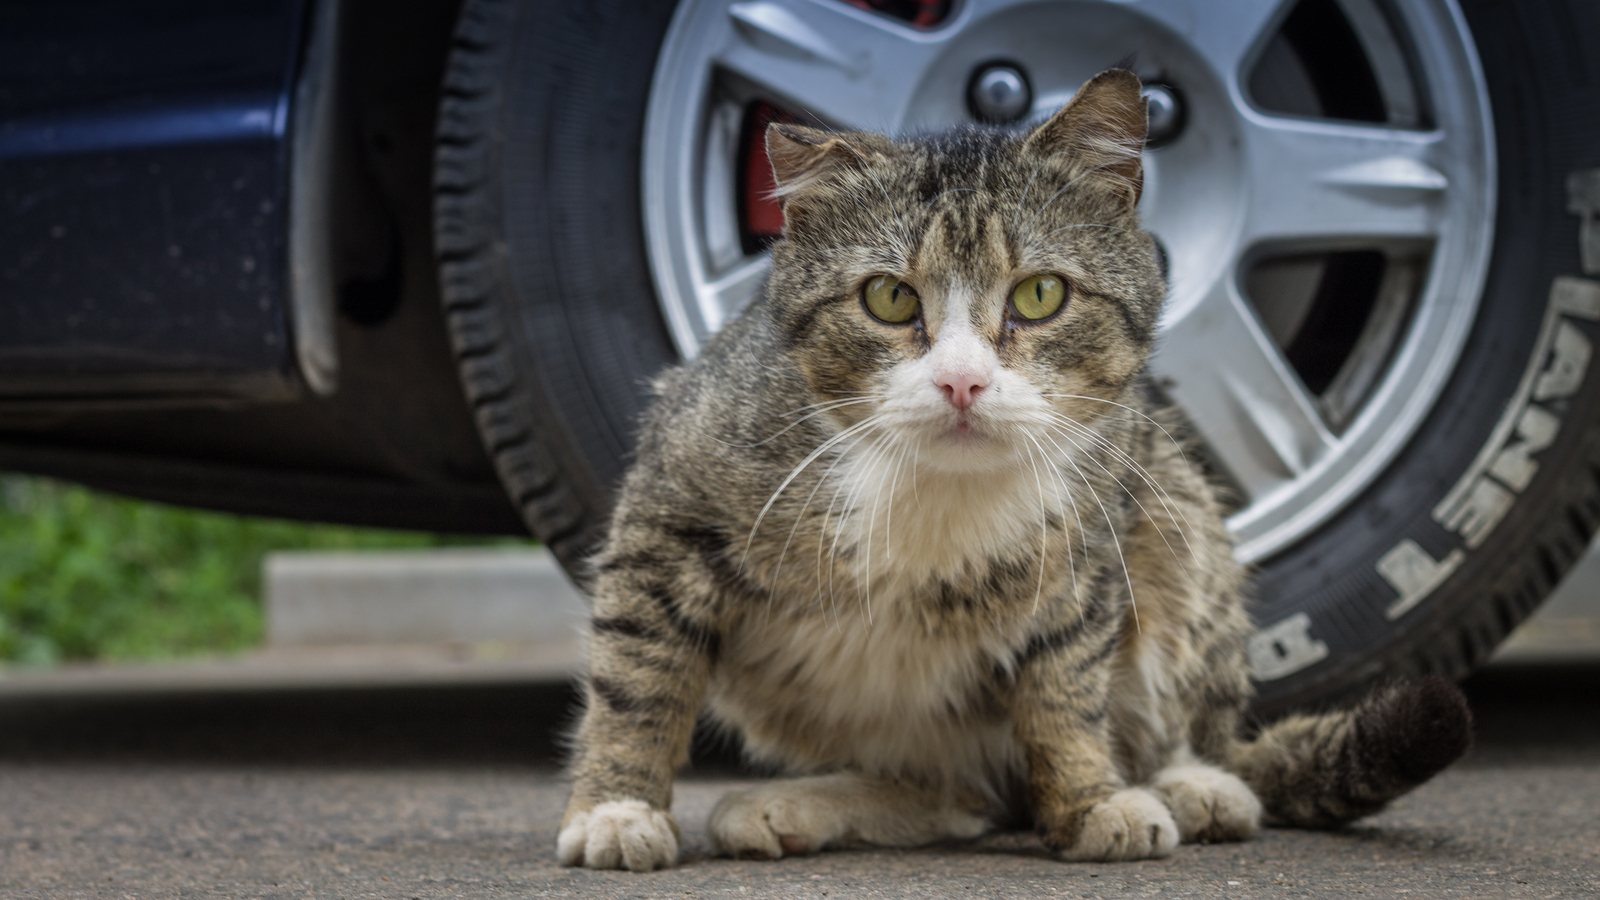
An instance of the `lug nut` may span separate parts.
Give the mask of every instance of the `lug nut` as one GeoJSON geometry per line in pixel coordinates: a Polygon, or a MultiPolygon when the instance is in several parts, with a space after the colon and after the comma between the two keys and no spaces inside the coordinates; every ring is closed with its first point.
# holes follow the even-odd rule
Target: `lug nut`
{"type": "Polygon", "coordinates": [[[1030,110],[1032,103],[1032,92],[1025,75],[1018,67],[1005,63],[994,63],[981,67],[974,75],[969,86],[968,101],[971,113],[980,121],[991,124],[1008,124],[1021,120],[1030,110]]]}
{"type": "Polygon", "coordinates": [[[1174,87],[1163,84],[1150,84],[1143,87],[1142,94],[1147,103],[1148,129],[1147,146],[1159,146],[1170,142],[1179,135],[1185,123],[1185,114],[1180,95],[1174,87]]]}

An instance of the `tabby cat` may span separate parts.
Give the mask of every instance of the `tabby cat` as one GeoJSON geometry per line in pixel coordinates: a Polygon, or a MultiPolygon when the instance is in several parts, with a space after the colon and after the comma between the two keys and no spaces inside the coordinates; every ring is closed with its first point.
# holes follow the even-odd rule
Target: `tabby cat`
{"type": "Polygon", "coordinates": [[[575,739],[572,792],[557,843],[564,864],[649,870],[676,862],[680,832],[670,813],[673,780],[701,712],[741,736],[747,753],[794,776],[725,796],[708,822],[713,846],[724,854],[773,858],[845,845],[905,846],[977,835],[994,826],[1028,823],[1063,860],[1128,860],[1169,855],[1178,842],[1242,840],[1267,823],[1328,827],[1375,811],[1461,755],[1471,734],[1460,691],[1440,678],[1383,691],[1351,710],[1285,719],[1246,741],[1242,718],[1251,690],[1244,652],[1251,626],[1213,488],[1184,452],[1180,417],[1154,400],[1143,375],[1165,291],[1154,242],[1136,220],[1146,115],[1135,75],[1115,69],[1091,79],[1061,112],[1027,132],[970,128],[907,140],[773,124],[765,136],[787,221],[764,297],[711,341],[699,358],[662,376],[595,571],[587,707],[575,739]]]}

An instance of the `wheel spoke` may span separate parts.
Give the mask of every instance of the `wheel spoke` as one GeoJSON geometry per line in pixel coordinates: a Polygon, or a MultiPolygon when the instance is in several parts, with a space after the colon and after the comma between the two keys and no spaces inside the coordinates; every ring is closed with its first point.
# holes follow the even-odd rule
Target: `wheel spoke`
{"type": "Polygon", "coordinates": [[[734,316],[756,297],[764,284],[771,265],[770,255],[764,253],[758,256],[748,257],[698,286],[699,301],[704,315],[714,330],[734,316]]]}
{"type": "Polygon", "coordinates": [[[1245,116],[1245,168],[1249,195],[1243,245],[1273,240],[1327,240],[1333,242],[1364,238],[1422,238],[1437,234],[1449,179],[1429,160],[1439,143],[1439,134],[1350,124],[1268,118],[1253,114],[1245,116]]]}
{"type": "Polygon", "coordinates": [[[1287,0],[1231,0],[1225,5],[1213,9],[1194,0],[1144,0],[1134,8],[1161,21],[1188,42],[1199,53],[1226,84],[1236,82],[1241,67],[1253,50],[1281,21],[1293,4],[1287,0]]]}
{"type": "Polygon", "coordinates": [[[1320,418],[1307,392],[1239,293],[1230,272],[1177,320],[1165,323],[1161,348],[1151,362],[1152,371],[1198,426],[1212,451],[1254,501],[1309,470],[1330,448],[1334,439],[1320,418]]]}
{"type": "Polygon", "coordinates": [[[903,121],[911,93],[947,38],[950,31],[921,32],[884,17],[849,6],[839,0],[747,0],[728,7],[732,36],[717,56],[719,64],[753,82],[794,108],[840,128],[894,132],[903,121]]]}

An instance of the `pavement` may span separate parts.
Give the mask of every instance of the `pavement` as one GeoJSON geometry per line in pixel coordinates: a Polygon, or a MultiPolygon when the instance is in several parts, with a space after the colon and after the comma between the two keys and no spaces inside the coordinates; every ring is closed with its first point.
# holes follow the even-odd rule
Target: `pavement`
{"type": "Polygon", "coordinates": [[[218,898],[791,897],[1600,897],[1600,664],[1546,664],[1492,666],[1466,683],[1478,720],[1478,744],[1465,760],[1383,813],[1336,832],[1270,830],[1243,844],[1183,847],[1168,860],[1121,864],[1067,864],[1050,859],[1032,835],[1006,832],[969,843],[900,851],[839,851],[773,862],[709,859],[702,826],[720,793],[749,779],[722,748],[703,744],[681,782],[674,809],[685,829],[685,856],[679,868],[645,875],[574,870],[555,865],[552,846],[565,792],[558,770],[559,731],[570,719],[570,687],[510,684],[12,697],[0,699],[0,898],[218,898]]]}
{"type": "Polygon", "coordinates": [[[839,851],[769,863],[712,859],[702,828],[720,794],[752,779],[729,747],[701,738],[678,790],[675,811],[684,829],[684,859],[677,869],[645,875],[565,869],[553,860],[554,837],[564,800],[561,735],[572,724],[582,649],[565,623],[582,613],[574,594],[520,611],[492,585],[462,583],[498,565],[510,583],[526,584],[530,565],[550,574],[548,559],[442,557],[383,566],[389,587],[362,591],[362,560],[278,560],[270,646],[244,657],[132,666],[76,666],[47,671],[0,670],[0,898],[239,898],[740,897],[1600,897],[1600,554],[1592,554],[1558,595],[1465,685],[1477,717],[1477,745],[1462,762],[1377,816],[1335,832],[1269,830],[1245,844],[1182,847],[1171,859],[1124,864],[1070,864],[1052,860],[1029,833],[1001,833],[973,842],[899,851],[839,851]],[[395,602],[402,581],[422,598],[395,602]],[[381,633],[351,628],[361,621],[382,621],[381,633]],[[453,597],[494,597],[476,609],[453,597]]]}

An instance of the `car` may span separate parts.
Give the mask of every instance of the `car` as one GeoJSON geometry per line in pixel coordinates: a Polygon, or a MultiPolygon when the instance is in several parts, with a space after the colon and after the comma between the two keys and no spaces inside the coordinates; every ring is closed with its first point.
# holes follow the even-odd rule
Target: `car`
{"type": "Polygon", "coordinates": [[[653,374],[696,350],[760,290],[781,220],[760,135],[772,120],[909,133],[973,122],[1019,128],[1059,107],[1094,71],[1121,64],[1143,78],[1152,124],[1141,213],[1161,247],[1171,289],[1151,381],[1194,420],[1205,463],[1228,489],[1237,556],[1255,570],[1257,635],[1249,648],[1263,715],[1340,699],[1377,679],[1468,672],[1546,596],[1584,552],[1600,518],[1600,376],[1590,365],[1600,314],[1600,10],[1587,0],[574,0],[243,0],[225,5],[182,0],[5,0],[0,16],[0,465],[154,499],[249,513],[406,528],[538,535],[576,577],[601,535],[653,374]]]}

